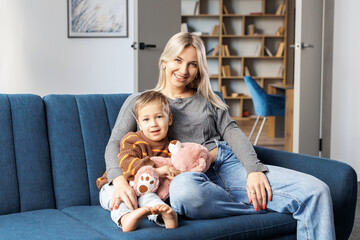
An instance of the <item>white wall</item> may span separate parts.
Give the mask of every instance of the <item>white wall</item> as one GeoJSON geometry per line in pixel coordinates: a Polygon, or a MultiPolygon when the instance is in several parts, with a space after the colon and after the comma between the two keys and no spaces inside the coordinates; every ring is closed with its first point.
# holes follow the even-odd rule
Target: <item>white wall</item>
{"type": "Polygon", "coordinates": [[[357,172],[360,181],[360,73],[360,47],[359,43],[360,39],[360,32],[359,27],[360,17],[359,13],[360,5],[360,1],[356,0],[335,0],[334,34],[333,69],[332,108],[331,145],[331,158],[343,161],[351,165],[357,172]]]}
{"type": "Polygon", "coordinates": [[[133,41],[133,1],[129,0],[128,14],[129,26],[128,38],[67,38],[67,0],[0,0],[0,93],[34,93],[42,96],[53,93],[81,94],[86,93],[109,93],[130,92],[134,91],[134,59],[131,45],[133,41]]]}

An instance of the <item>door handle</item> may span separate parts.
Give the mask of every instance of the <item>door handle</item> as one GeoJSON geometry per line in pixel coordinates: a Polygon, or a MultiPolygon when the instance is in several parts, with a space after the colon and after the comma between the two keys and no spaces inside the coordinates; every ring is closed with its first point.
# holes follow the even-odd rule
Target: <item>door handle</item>
{"type": "Polygon", "coordinates": [[[314,48],[314,45],[313,44],[303,43],[305,42],[298,43],[298,42],[292,45],[289,45],[290,48],[295,48],[295,50],[301,49],[299,50],[301,50],[305,48],[314,48]]]}
{"type": "Polygon", "coordinates": [[[302,48],[314,48],[314,45],[312,44],[302,43],[302,48]]]}
{"type": "Polygon", "coordinates": [[[139,49],[142,50],[146,48],[156,48],[156,45],[154,44],[146,44],[142,42],[140,42],[139,45],[139,49]]]}
{"type": "MultiPolygon", "coordinates": [[[[139,49],[142,50],[146,48],[156,48],[156,45],[154,44],[146,44],[142,42],[140,42],[139,45],[139,49]]],[[[134,43],[130,46],[135,50],[137,50],[137,42],[133,42],[134,43]]]]}

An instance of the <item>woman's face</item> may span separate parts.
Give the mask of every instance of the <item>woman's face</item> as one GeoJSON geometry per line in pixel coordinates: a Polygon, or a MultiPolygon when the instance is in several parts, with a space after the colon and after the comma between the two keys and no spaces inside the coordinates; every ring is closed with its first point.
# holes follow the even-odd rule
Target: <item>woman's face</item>
{"type": "Polygon", "coordinates": [[[197,52],[194,47],[190,46],[183,49],[178,56],[171,60],[170,60],[164,64],[165,68],[166,83],[166,87],[174,88],[179,89],[183,89],[190,83],[194,80],[197,75],[199,70],[198,63],[197,52]]]}

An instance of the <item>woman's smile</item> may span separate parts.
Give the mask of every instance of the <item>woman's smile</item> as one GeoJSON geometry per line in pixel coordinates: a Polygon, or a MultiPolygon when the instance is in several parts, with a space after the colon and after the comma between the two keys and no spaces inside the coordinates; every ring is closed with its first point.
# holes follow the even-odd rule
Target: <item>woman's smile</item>
{"type": "Polygon", "coordinates": [[[188,76],[183,76],[175,73],[173,74],[178,81],[186,81],[188,78],[188,76]]]}
{"type": "Polygon", "coordinates": [[[198,73],[198,65],[197,52],[194,47],[186,47],[174,59],[170,60],[163,65],[165,65],[166,83],[167,83],[166,87],[169,88],[180,89],[184,90],[188,84],[192,82],[195,78],[198,73]]]}

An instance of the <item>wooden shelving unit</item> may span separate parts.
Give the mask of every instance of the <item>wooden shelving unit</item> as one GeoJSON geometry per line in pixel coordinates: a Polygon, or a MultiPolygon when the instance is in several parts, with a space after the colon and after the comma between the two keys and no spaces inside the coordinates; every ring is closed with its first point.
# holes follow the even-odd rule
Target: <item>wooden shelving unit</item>
{"type": "Polygon", "coordinates": [[[227,103],[230,107],[230,113],[235,120],[241,120],[248,119],[255,114],[251,100],[250,94],[243,79],[246,74],[246,68],[249,69],[250,75],[259,82],[259,83],[266,91],[269,84],[279,83],[286,84],[287,28],[287,22],[288,0],[182,0],[182,23],[186,23],[187,30],[190,32],[197,32],[202,38],[208,52],[208,63],[212,88],[222,92],[227,103]],[[221,47],[218,47],[219,51],[214,55],[215,47],[227,45],[228,51],[221,51],[221,47]],[[277,55],[278,50],[281,42],[284,43],[283,50],[277,55]],[[224,67],[227,68],[227,73],[231,75],[223,75],[224,67]],[[218,31],[214,34],[214,28],[218,25],[218,31]],[[232,92],[240,95],[235,97],[231,96],[232,92]],[[250,116],[244,116],[244,112],[249,112],[250,116]],[[225,86],[226,92],[222,91],[225,86]]]}

